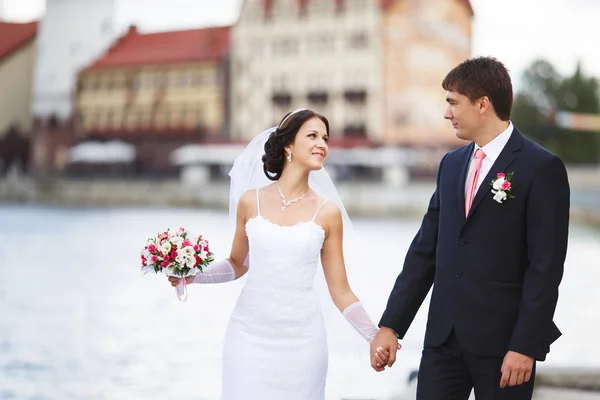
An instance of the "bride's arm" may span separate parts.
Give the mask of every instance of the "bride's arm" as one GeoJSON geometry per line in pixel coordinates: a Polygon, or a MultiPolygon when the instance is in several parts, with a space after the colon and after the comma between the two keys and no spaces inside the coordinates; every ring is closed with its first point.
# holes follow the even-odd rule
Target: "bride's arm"
{"type": "Polygon", "coordinates": [[[324,208],[321,213],[326,220],[327,233],[321,253],[321,258],[325,277],[331,297],[336,306],[344,315],[361,336],[370,342],[377,333],[379,329],[371,320],[361,303],[351,289],[347,277],[343,255],[343,226],[342,217],[339,209],[334,204],[328,204],[329,207],[324,208]]]}
{"type": "Polygon", "coordinates": [[[236,229],[229,258],[228,259],[235,271],[237,279],[245,275],[248,270],[248,262],[247,258],[249,251],[248,239],[246,233],[246,223],[250,216],[251,210],[256,209],[256,192],[254,190],[245,192],[238,203],[236,218],[236,229]]]}
{"type": "Polygon", "coordinates": [[[236,229],[229,258],[211,263],[203,272],[194,276],[189,283],[198,283],[202,284],[219,283],[232,281],[241,277],[248,271],[247,257],[248,253],[248,240],[245,229],[245,225],[249,215],[249,211],[253,205],[253,199],[250,192],[246,192],[240,199],[237,210],[236,221],[236,229]]]}

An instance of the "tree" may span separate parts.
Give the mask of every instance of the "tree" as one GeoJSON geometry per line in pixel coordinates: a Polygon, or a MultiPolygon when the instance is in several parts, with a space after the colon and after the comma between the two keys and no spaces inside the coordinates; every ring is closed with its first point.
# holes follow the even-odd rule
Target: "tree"
{"type": "Polygon", "coordinates": [[[599,85],[596,79],[585,76],[579,63],[573,76],[565,78],[560,75],[550,63],[544,60],[535,60],[523,74],[523,89],[516,95],[513,106],[512,119],[516,125],[520,127],[525,135],[530,137],[559,155],[567,162],[574,163],[591,163],[597,161],[600,148],[600,134],[596,132],[586,132],[564,129],[557,127],[554,121],[554,116],[557,111],[566,111],[596,114],[600,113],[599,85]]]}

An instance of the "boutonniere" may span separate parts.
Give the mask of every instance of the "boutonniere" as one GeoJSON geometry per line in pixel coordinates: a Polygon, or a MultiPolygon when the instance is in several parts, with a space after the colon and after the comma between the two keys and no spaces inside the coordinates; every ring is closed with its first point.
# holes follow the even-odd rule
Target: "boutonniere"
{"type": "Polygon", "coordinates": [[[507,198],[516,198],[511,194],[512,186],[512,178],[514,171],[506,175],[503,173],[498,173],[496,179],[492,180],[491,184],[494,188],[490,191],[495,194],[493,199],[499,203],[503,203],[507,198]]]}

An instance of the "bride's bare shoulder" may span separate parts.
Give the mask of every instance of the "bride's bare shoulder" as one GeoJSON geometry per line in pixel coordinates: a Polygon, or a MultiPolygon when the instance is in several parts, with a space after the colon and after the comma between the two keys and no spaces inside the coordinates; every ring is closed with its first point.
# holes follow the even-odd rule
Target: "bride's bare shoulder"
{"type": "MultiPolygon", "coordinates": [[[[255,209],[257,205],[257,189],[250,189],[243,193],[239,200],[238,207],[242,207],[246,210],[255,209]]],[[[262,193],[272,191],[272,184],[259,189],[258,190],[258,195],[259,197],[262,193]]]]}
{"type": "Polygon", "coordinates": [[[337,205],[333,202],[329,200],[326,203],[324,198],[321,203],[325,202],[320,211],[319,215],[322,219],[322,220],[326,221],[327,225],[336,225],[342,223],[342,216],[341,211],[337,205]]]}

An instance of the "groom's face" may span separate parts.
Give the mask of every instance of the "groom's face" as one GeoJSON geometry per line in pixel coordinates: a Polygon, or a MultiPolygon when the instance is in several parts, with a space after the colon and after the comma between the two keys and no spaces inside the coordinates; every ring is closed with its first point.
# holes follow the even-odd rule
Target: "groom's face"
{"type": "Polygon", "coordinates": [[[477,102],[472,103],[468,97],[459,93],[452,91],[447,91],[446,100],[448,105],[444,117],[451,122],[456,132],[456,136],[461,139],[468,140],[474,140],[477,131],[481,122],[480,108],[477,102]]]}

